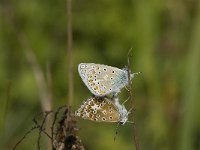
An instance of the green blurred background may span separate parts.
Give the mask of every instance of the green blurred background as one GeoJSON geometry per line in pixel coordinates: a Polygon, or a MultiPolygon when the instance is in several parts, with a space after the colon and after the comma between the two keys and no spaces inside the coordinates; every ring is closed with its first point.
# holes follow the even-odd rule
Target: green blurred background
{"type": "MultiPolygon", "coordinates": [[[[99,1],[83,0],[73,1],[73,58],[74,80],[74,88],[73,111],[85,100],[91,95],[89,91],[83,83],[77,72],[77,65],[82,62],[90,62],[104,64],[124,68],[127,64],[127,53],[130,48],[133,47],[132,68],[133,72],[141,71],[142,75],[135,77],[133,81],[133,92],[136,106],[135,119],[136,124],[141,147],[144,150],[200,150],[200,105],[200,0],[169,0],[165,1],[155,0],[103,0],[99,1]]],[[[42,111],[40,96],[40,90],[37,84],[32,67],[26,57],[24,49],[28,46],[34,54],[47,80],[49,74],[51,79],[51,87],[52,105],[53,109],[65,104],[67,99],[68,92],[67,52],[67,28],[66,1],[58,0],[2,0],[0,3],[0,145],[1,149],[6,150],[11,149],[22,136],[33,126],[32,119],[35,114],[42,111]]],[[[115,135],[116,124],[104,123],[97,123],[85,120],[78,119],[79,134],[81,139],[87,150],[134,150],[132,125],[127,123],[119,129],[116,142],[113,139],[115,135]]],[[[37,149],[37,140],[38,132],[34,131],[21,143],[18,149],[23,150],[33,150],[37,149]]],[[[120,95],[122,103],[128,96],[127,91],[123,89],[120,95]]],[[[45,149],[45,142],[41,145],[41,149],[45,149]]],[[[128,102],[126,106],[128,110],[131,107],[128,102]]],[[[128,119],[131,120],[132,114],[128,119]]]]}

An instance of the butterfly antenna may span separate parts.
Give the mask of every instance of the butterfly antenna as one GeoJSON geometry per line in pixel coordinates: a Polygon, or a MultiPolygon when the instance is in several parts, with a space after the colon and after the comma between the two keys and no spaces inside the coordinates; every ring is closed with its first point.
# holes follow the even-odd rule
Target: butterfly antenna
{"type": "Polygon", "coordinates": [[[133,56],[132,49],[134,48],[131,47],[128,52],[128,56],[127,54],[128,58],[129,58],[133,56]]]}
{"type": "Polygon", "coordinates": [[[119,121],[116,127],[114,139],[115,142],[118,132],[119,127],[120,125],[120,123],[119,121]]]}

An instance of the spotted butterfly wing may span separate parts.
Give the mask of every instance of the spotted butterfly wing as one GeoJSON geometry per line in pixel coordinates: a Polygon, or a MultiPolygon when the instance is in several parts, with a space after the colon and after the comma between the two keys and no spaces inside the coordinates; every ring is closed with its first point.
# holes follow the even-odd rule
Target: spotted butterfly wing
{"type": "Polygon", "coordinates": [[[81,118],[90,120],[100,122],[119,122],[121,118],[121,115],[117,108],[112,101],[111,102],[108,98],[102,97],[104,98],[99,99],[95,97],[91,97],[85,101],[75,113],[75,116],[81,117],[81,118]]]}
{"type": "Polygon", "coordinates": [[[128,84],[128,72],[125,70],[118,69],[118,68],[105,65],[90,63],[81,63],[80,65],[79,63],[78,70],[80,75],[83,81],[88,88],[91,92],[92,93],[97,96],[103,96],[107,95],[111,93],[118,93],[124,86],[128,84]]]}

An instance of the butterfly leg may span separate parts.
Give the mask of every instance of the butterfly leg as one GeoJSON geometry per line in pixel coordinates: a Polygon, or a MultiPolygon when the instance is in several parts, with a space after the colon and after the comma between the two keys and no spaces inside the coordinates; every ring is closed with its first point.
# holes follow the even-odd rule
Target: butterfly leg
{"type": "Polygon", "coordinates": [[[124,86],[127,91],[129,92],[130,91],[128,87],[126,85],[124,86]]]}
{"type": "Polygon", "coordinates": [[[134,123],[133,121],[127,121],[127,123],[135,124],[134,123]]]}
{"type": "Polygon", "coordinates": [[[122,104],[123,105],[130,99],[130,95],[122,104]]]}
{"type": "Polygon", "coordinates": [[[129,109],[128,114],[130,114],[133,109],[133,107],[129,109]]]}

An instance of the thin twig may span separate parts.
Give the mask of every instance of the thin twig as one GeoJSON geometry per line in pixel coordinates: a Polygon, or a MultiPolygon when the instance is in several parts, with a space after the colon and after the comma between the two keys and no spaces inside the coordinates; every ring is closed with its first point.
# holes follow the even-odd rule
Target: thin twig
{"type": "MultiPolygon", "coordinates": [[[[43,128],[44,125],[50,112],[45,112],[44,119],[43,117],[42,125],[41,123],[39,130],[40,128],[39,133],[37,143],[38,150],[40,150],[40,141],[42,132],[45,131],[45,128],[43,128]]],[[[47,135],[48,135],[48,134],[47,133],[47,135]]]]}
{"type": "MultiPolygon", "coordinates": [[[[34,117],[32,121],[36,124],[36,126],[40,127],[38,128],[41,129],[42,128],[40,124],[37,122],[36,117],[34,117]]],[[[52,139],[52,138],[43,128],[42,132],[50,139],[52,139]]],[[[43,123],[46,119],[47,118],[43,118],[43,123]]],[[[43,111],[42,113],[39,114],[43,115],[43,111]]],[[[49,112],[50,113],[53,111],[49,112]]]]}
{"type": "Polygon", "coordinates": [[[32,127],[29,131],[27,131],[21,139],[17,142],[13,148],[13,150],[15,150],[20,143],[25,139],[28,134],[29,134],[35,129],[39,128],[40,127],[36,125],[37,126],[32,127]]]}
{"type": "MultiPolygon", "coordinates": [[[[128,53],[128,85],[131,103],[132,103],[133,111],[135,111],[135,105],[132,92],[132,88],[131,75],[131,67],[130,58],[132,57],[131,52],[132,52],[132,48],[131,48],[128,53]]],[[[133,126],[133,137],[136,149],[136,150],[140,150],[139,138],[138,138],[136,126],[134,115],[133,116],[133,123],[134,121],[133,126]]]]}

